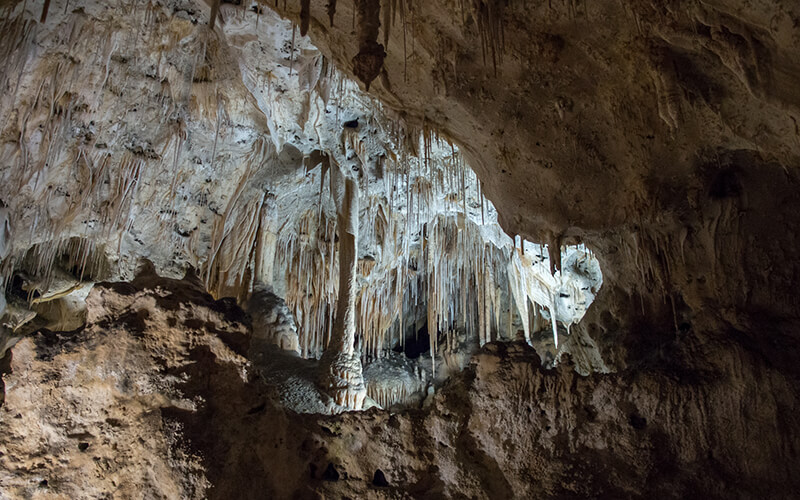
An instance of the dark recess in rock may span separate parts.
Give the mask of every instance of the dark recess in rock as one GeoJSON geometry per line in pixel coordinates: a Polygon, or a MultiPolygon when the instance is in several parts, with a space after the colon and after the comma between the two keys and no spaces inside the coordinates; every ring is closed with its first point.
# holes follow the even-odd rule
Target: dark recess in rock
{"type": "Polygon", "coordinates": [[[326,481],[334,482],[339,481],[340,475],[333,463],[328,463],[326,468],[322,475],[322,479],[326,481]]]}
{"type": "Polygon", "coordinates": [[[372,484],[377,487],[389,487],[389,484],[385,476],[385,475],[381,469],[376,469],[372,480],[372,484]]]}
{"type": "Polygon", "coordinates": [[[635,413],[629,414],[629,422],[630,426],[637,430],[641,430],[647,428],[647,419],[635,413]]]}

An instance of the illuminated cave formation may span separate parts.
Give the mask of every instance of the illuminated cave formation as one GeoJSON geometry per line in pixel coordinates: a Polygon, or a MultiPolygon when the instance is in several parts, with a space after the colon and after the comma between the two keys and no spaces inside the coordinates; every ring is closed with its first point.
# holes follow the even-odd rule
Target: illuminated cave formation
{"type": "MultiPolygon", "coordinates": [[[[46,320],[39,304],[47,300],[71,311],[86,308],[66,303],[85,297],[91,280],[129,278],[140,258],[152,260],[158,273],[169,276],[192,266],[213,296],[239,298],[253,318],[253,336],[323,364],[317,381],[326,411],[361,409],[368,391],[386,406],[404,402],[411,393],[425,393],[436,378],[437,365],[445,373],[462,368],[474,350],[493,340],[514,340],[521,329],[527,342],[548,323],[557,349],[559,323],[567,330],[581,319],[603,282],[596,259],[581,245],[560,248],[565,268],[552,271],[548,247],[511,239],[498,225],[496,211],[456,146],[429,129],[408,127],[341,74],[305,39],[294,36],[291,25],[264,13],[270,31],[259,30],[251,16],[236,11],[220,31],[190,30],[176,38],[177,20],[159,22],[146,36],[171,41],[152,52],[149,44],[126,46],[116,33],[80,23],[86,12],[74,11],[51,16],[52,27],[65,25],[88,31],[66,47],[85,58],[69,74],[61,61],[42,56],[35,67],[22,72],[12,114],[22,123],[19,141],[5,146],[10,186],[19,194],[8,198],[6,213],[15,214],[4,260],[5,282],[24,281],[9,309],[10,337],[19,338],[46,320]],[[266,47],[281,28],[284,39],[294,37],[288,53],[261,59],[242,76],[249,94],[236,96],[229,80],[239,71],[223,54],[229,41],[242,36],[247,52],[266,47]],[[398,360],[382,381],[384,358],[424,326],[429,333],[429,354],[415,362],[398,360]],[[136,94],[131,114],[144,114],[149,125],[116,122],[122,99],[113,97],[115,84],[119,92],[136,94]],[[120,58],[146,59],[145,81],[132,80],[129,68],[111,68],[116,52],[120,58]],[[86,79],[75,78],[83,64],[98,69],[86,79]],[[90,34],[111,40],[104,48],[92,47],[90,34]],[[274,298],[259,301],[248,298],[259,288],[274,298]],[[26,100],[40,73],[45,75],[31,101],[26,100]],[[362,363],[371,366],[369,380],[362,380],[362,363]],[[404,377],[391,378],[401,365],[409,367],[404,377]],[[17,308],[31,312],[15,322],[17,308]]],[[[46,25],[30,22],[18,6],[6,23],[20,31],[18,46],[6,56],[13,65],[30,58],[46,25]]],[[[131,15],[147,22],[166,14],[155,4],[131,15]]],[[[64,321],[74,329],[81,323],[64,321]]]]}
{"type": "Polygon", "coordinates": [[[0,283],[0,498],[380,498],[791,497],[798,489],[798,311],[793,294],[798,278],[800,122],[800,11],[788,1],[558,2],[363,0],[224,1],[218,0],[11,0],[0,2],[0,283]]]}

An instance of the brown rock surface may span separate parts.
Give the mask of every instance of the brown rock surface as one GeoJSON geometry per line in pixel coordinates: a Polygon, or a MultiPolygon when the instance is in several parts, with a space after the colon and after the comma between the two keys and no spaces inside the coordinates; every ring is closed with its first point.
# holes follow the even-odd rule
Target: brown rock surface
{"type": "Polygon", "coordinates": [[[213,376],[217,383],[243,389],[247,362],[240,354],[249,341],[243,313],[227,301],[214,301],[194,282],[164,279],[152,276],[141,276],[132,283],[98,284],[87,299],[89,322],[88,327],[72,332],[42,332],[15,345],[9,373],[4,375],[6,398],[0,413],[0,490],[1,498],[203,498],[208,485],[200,457],[187,452],[180,441],[180,422],[167,415],[210,411],[207,402],[191,391],[191,386],[213,376]]]}
{"type": "Polygon", "coordinates": [[[331,417],[292,414],[281,409],[239,353],[246,337],[242,313],[225,302],[214,301],[191,283],[152,277],[132,284],[100,284],[90,295],[90,325],[73,334],[42,333],[17,345],[7,381],[7,399],[0,412],[0,485],[7,498],[426,498],[705,497],[790,497],[800,486],[796,476],[800,448],[796,381],[736,343],[689,332],[665,346],[648,363],[618,373],[585,377],[576,374],[567,360],[553,370],[542,370],[538,355],[524,343],[490,343],[422,409],[393,413],[372,410],[331,417]]]}

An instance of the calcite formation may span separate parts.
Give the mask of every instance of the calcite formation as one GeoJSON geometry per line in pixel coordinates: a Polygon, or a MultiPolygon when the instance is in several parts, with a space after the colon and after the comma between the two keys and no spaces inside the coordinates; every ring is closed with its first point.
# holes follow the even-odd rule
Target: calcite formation
{"type": "Polygon", "coordinates": [[[250,315],[252,320],[253,340],[258,343],[276,347],[281,350],[290,352],[300,355],[300,350],[296,324],[294,318],[283,299],[268,290],[264,284],[257,284],[247,304],[247,311],[250,315]]]}
{"type": "MultiPolygon", "coordinates": [[[[319,358],[333,340],[337,351],[355,349],[378,358],[384,350],[403,343],[421,310],[444,334],[459,327],[478,334],[482,342],[501,337],[514,338],[511,298],[503,262],[510,259],[512,242],[497,226],[496,213],[457,148],[430,130],[407,126],[330,65],[307,40],[296,36],[294,27],[270,13],[199,4],[187,11],[177,4],[149,4],[144,10],[126,5],[121,12],[91,2],[85,6],[65,4],[44,23],[30,23],[31,5],[8,5],[6,21],[14,42],[5,55],[10,68],[19,68],[18,81],[7,80],[6,134],[18,138],[4,146],[6,229],[15,228],[2,265],[6,284],[25,273],[40,284],[30,302],[53,300],[53,308],[75,310],[60,299],[98,279],[131,277],[138,260],[147,257],[164,276],[181,276],[187,267],[197,268],[209,292],[246,301],[257,283],[285,298],[298,325],[298,347],[303,357],[319,358]],[[355,191],[349,219],[342,219],[342,196],[333,182],[340,174],[355,191]],[[129,45],[113,27],[117,16],[125,13],[126,26],[143,40],[129,45]],[[75,289],[58,289],[56,274],[76,274],[75,289]],[[363,235],[348,254],[342,252],[363,225],[363,235]],[[146,121],[144,128],[117,118],[122,114],[146,121]],[[75,37],[63,40],[56,35],[62,27],[75,31],[75,37]],[[335,320],[348,317],[347,339],[335,320]],[[351,274],[341,275],[343,256],[351,274]],[[38,49],[44,54],[24,63],[38,49]],[[214,28],[217,11],[224,21],[214,28]]],[[[430,341],[432,371],[439,338],[435,333],[430,341]]],[[[33,317],[21,306],[23,317],[14,324],[16,330],[33,317]]],[[[43,325],[34,321],[26,327],[30,332],[43,325]]],[[[359,364],[350,352],[346,366],[359,364]]]]}
{"type": "Polygon", "coordinates": [[[798,485],[800,313],[794,298],[800,273],[800,177],[800,99],[800,9],[786,0],[558,2],[363,0],[226,1],[216,0],[12,0],[0,3],[0,369],[0,498],[337,498],[794,497],[798,485]]]}

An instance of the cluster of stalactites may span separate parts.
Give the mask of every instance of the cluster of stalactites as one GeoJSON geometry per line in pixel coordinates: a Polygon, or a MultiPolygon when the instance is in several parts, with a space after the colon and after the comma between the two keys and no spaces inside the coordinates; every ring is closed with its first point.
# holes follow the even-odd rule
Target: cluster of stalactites
{"type": "Polygon", "coordinates": [[[582,245],[564,247],[554,250],[545,246],[538,246],[538,252],[526,254],[524,240],[519,248],[515,247],[507,266],[509,286],[522,322],[526,340],[530,341],[531,330],[538,330],[538,325],[543,318],[549,319],[555,346],[558,347],[558,322],[562,324],[569,330],[570,326],[581,320],[603,282],[597,259],[582,245]],[[551,259],[556,251],[561,259],[560,269],[553,272],[543,254],[548,253],[551,259]],[[529,304],[533,306],[533,315],[530,314],[529,304]]]}
{"type": "MultiPolygon", "coordinates": [[[[417,9],[413,0],[394,0],[383,2],[376,0],[353,0],[353,27],[358,39],[359,52],[352,62],[352,72],[364,82],[367,89],[380,72],[389,46],[393,27],[399,20],[402,31],[402,46],[404,62],[404,79],[406,78],[408,54],[413,51],[416,27],[417,9]],[[383,44],[378,44],[379,28],[382,32],[383,44]]],[[[485,65],[491,64],[496,75],[498,71],[498,64],[502,64],[505,43],[503,26],[505,22],[508,0],[458,0],[458,9],[462,22],[466,25],[474,26],[480,39],[482,57],[485,65]]],[[[301,0],[299,13],[300,35],[306,35],[310,26],[311,10],[309,0],[301,0]]],[[[327,9],[330,26],[333,27],[337,8],[337,0],[328,0],[327,9]]]]}
{"type": "Polygon", "coordinates": [[[497,335],[500,329],[500,306],[497,276],[504,271],[502,264],[507,258],[501,250],[486,242],[480,232],[479,226],[465,219],[462,213],[454,218],[438,216],[426,228],[424,244],[426,286],[427,320],[430,337],[431,356],[434,357],[438,349],[439,332],[444,332],[449,346],[457,341],[455,335],[460,321],[468,336],[477,336],[481,346],[492,339],[492,324],[497,335]]]}
{"type": "Polygon", "coordinates": [[[286,285],[285,299],[297,322],[301,356],[308,358],[319,358],[330,340],[336,311],[336,302],[339,282],[338,245],[336,241],[336,220],[325,217],[323,212],[308,210],[300,217],[297,226],[281,233],[278,243],[276,261],[286,285]]]}
{"type": "MultiPolygon", "coordinates": [[[[276,261],[281,278],[285,283],[285,299],[299,323],[298,331],[302,357],[319,358],[327,346],[337,309],[336,302],[339,284],[338,243],[336,239],[336,221],[326,217],[323,211],[308,210],[295,225],[282,232],[278,242],[276,261]]],[[[359,259],[358,266],[356,309],[356,330],[362,339],[365,351],[378,352],[385,346],[384,337],[398,316],[402,316],[405,288],[409,282],[409,268],[398,259],[389,269],[371,259],[359,259]]],[[[390,248],[383,248],[386,256],[391,252],[390,248]]]]}
{"type": "MultiPolygon", "coordinates": [[[[455,345],[457,330],[466,330],[468,335],[476,336],[482,344],[505,335],[501,331],[502,297],[501,283],[505,283],[505,265],[509,251],[485,242],[478,226],[463,217],[440,215],[428,222],[421,246],[415,246],[413,253],[405,258],[401,253],[393,255],[393,265],[387,265],[367,258],[359,261],[359,285],[357,303],[357,331],[362,341],[362,354],[372,358],[379,358],[385,350],[404,343],[406,328],[414,318],[404,318],[404,312],[426,307],[430,330],[444,332],[448,343],[455,345]]],[[[312,236],[315,232],[301,229],[315,218],[310,211],[302,220],[299,233],[290,232],[279,244],[278,257],[287,281],[286,300],[301,325],[299,330],[302,355],[316,358],[323,352],[329,338],[331,321],[335,314],[335,302],[338,271],[335,260],[330,258],[338,249],[329,237],[336,233],[332,223],[323,223],[327,229],[320,232],[320,237],[312,236]]],[[[431,352],[435,355],[438,345],[438,334],[432,337],[431,352]]],[[[393,250],[391,245],[386,245],[384,252],[393,250]]]]}
{"type": "Polygon", "coordinates": [[[393,267],[385,268],[371,261],[364,263],[360,301],[359,329],[364,341],[364,355],[372,359],[381,357],[386,350],[404,342],[408,326],[412,326],[415,318],[404,317],[404,312],[414,312],[420,308],[424,309],[430,338],[430,349],[432,360],[437,356],[440,341],[444,341],[448,350],[457,349],[461,334],[477,339],[480,345],[501,338],[513,338],[513,321],[506,265],[510,257],[510,248],[497,246],[486,240],[479,225],[466,218],[463,213],[437,214],[423,226],[420,241],[405,258],[401,251],[393,267]]]}
{"type": "Polygon", "coordinates": [[[555,294],[558,293],[558,286],[560,279],[561,271],[556,271],[555,275],[540,261],[535,263],[522,251],[515,248],[509,261],[507,270],[509,281],[509,285],[522,321],[526,341],[530,343],[530,327],[528,301],[532,302],[535,308],[542,306],[548,308],[552,319],[551,324],[555,346],[558,347],[557,315],[555,294]]]}
{"type": "Polygon", "coordinates": [[[463,161],[457,150],[439,137],[428,127],[417,130],[394,129],[389,131],[400,146],[398,156],[391,156],[382,163],[384,198],[373,197],[369,200],[368,219],[364,223],[374,242],[381,243],[373,262],[366,263],[361,298],[360,316],[366,356],[379,357],[385,348],[404,343],[407,324],[404,312],[427,306],[437,319],[434,324],[456,329],[454,318],[463,317],[462,329],[477,323],[481,338],[488,338],[487,330],[490,320],[477,311],[490,310],[488,317],[499,318],[499,314],[491,315],[492,307],[499,308],[493,271],[482,272],[487,266],[485,242],[476,223],[471,220],[467,212],[467,205],[480,200],[480,221],[484,223],[486,203],[475,175],[463,161]],[[468,298],[459,292],[462,287],[487,286],[488,294],[468,298]],[[458,241],[458,249],[443,250],[446,243],[439,235],[449,226],[450,238],[458,241]],[[448,278],[457,280],[444,285],[448,278]],[[447,285],[453,293],[444,290],[447,285]],[[452,272],[454,277],[445,277],[452,272]]]}
{"type": "MultiPolygon", "coordinates": [[[[91,240],[84,238],[73,237],[45,244],[38,244],[31,247],[28,251],[21,255],[10,256],[2,262],[2,276],[3,284],[7,284],[11,276],[17,273],[22,273],[25,280],[41,294],[45,293],[51,288],[58,272],[58,267],[73,275],[75,283],[90,279],[94,279],[108,273],[108,264],[104,249],[91,240]]],[[[31,288],[30,293],[35,289],[31,288]]]]}
{"type": "Polygon", "coordinates": [[[399,354],[393,353],[368,364],[364,371],[364,377],[368,396],[380,406],[386,409],[398,404],[402,405],[419,404],[426,395],[429,382],[429,375],[417,360],[410,360],[399,354]]]}
{"type": "MultiPolygon", "coordinates": [[[[495,223],[489,216],[490,204],[485,199],[476,176],[463,161],[460,154],[428,128],[423,128],[412,142],[406,129],[389,130],[389,134],[397,139],[398,148],[380,161],[382,182],[362,181],[361,235],[374,246],[359,259],[356,324],[363,355],[371,359],[380,358],[386,350],[404,343],[408,328],[419,322],[418,311],[425,310],[431,330],[431,354],[435,357],[440,336],[454,349],[458,331],[477,337],[481,344],[502,336],[511,337],[512,319],[505,267],[511,251],[506,244],[488,240],[481,229],[483,223],[495,223]],[[507,325],[508,332],[501,332],[501,323],[507,325]]],[[[298,319],[301,348],[304,356],[319,357],[330,337],[330,320],[335,317],[336,276],[334,256],[338,246],[331,240],[337,231],[325,220],[324,211],[318,207],[315,218],[311,210],[296,226],[284,228],[278,250],[281,269],[287,285],[286,300],[298,319]],[[321,224],[313,229],[307,228],[315,219],[321,224]]],[[[343,145],[366,163],[366,150],[356,134],[343,134],[343,145]]]]}
{"type": "MultiPolygon", "coordinates": [[[[206,263],[204,276],[209,289],[221,294],[248,287],[244,277],[246,242],[230,243],[230,221],[240,220],[238,207],[229,205],[222,220],[214,221],[214,256],[206,255],[204,244],[177,234],[180,198],[184,198],[189,173],[183,167],[187,137],[186,122],[196,116],[216,124],[212,166],[223,127],[228,122],[224,92],[219,91],[215,79],[227,71],[214,38],[196,28],[192,34],[169,23],[168,10],[150,2],[143,8],[131,7],[128,18],[136,36],[130,36],[116,24],[86,22],[81,10],[51,13],[48,24],[60,23],[66,28],[52,35],[61,51],[35,56],[46,15],[38,22],[30,18],[32,6],[18,3],[5,9],[1,26],[8,42],[0,50],[0,63],[5,69],[0,81],[3,91],[0,107],[10,118],[3,124],[3,133],[18,139],[0,147],[0,159],[9,167],[2,177],[7,193],[18,193],[25,206],[6,198],[15,217],[15,237],[3,269],[4,277],[14,273],[14,266],[29,249],[38,245],[56,250],[72,236],[101,243],[118,254],[125,236],[134,226],[134,218],[141,226],[155,220],[158,225],[158,242],[198,267],[206,263]],[[158,124],[161,144],[151,144],[143,138],[102,129],[126,113],[126,101],[112,97],[124,93],[154,93],[161,107],[147,106],[148,123],[158,124]],[[155,76],[133,86],[129,66],[113,63],[113,57],[123,51],[126,57],[144,57],[153,62],[155,76]],[[139,40],[140,26],[147,26],[146,40],[139,40]],[[22,90],[37,89],[31,100],[22,90]],[[130,38],[138,40],[134,48],[125,45],[130,38]],[[176,52],[187,58],[168,57],[176,52]],[[216,70],[216,75],[200,74],[216,70]]],[[[252,173],[251,162],[262,164],[267,150],[265,141],[257,140],[250,155],[242,160],[243,170],[252,173]]],[[[50,263],[43,264],[42,273],[46,276],[50,263]]]]}
{"type": "Polygon", "coordinates": [[[206,289],[217,297],[232,296],[244,301],[256,283],[271,285],[276,239],[274,226],[275,210],[273,194],[259,188],[255,178],[266,162],[274,160],[271,144],[263,139],[258,139],[243,162],[244,170],[222,214],[213,216],[210,249],[200,268],[206,289]]]}

